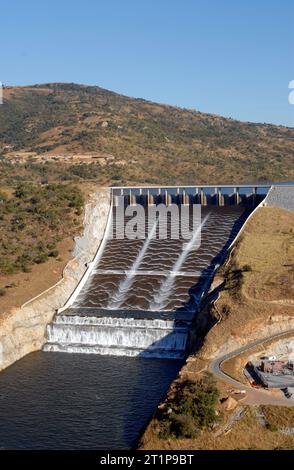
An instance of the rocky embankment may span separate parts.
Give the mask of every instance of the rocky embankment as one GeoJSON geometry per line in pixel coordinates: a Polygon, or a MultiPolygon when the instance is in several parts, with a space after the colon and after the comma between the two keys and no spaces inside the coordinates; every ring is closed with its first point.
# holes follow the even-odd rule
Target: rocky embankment
{"type": "Polygon", "coordinates": [[[87,269],[87,265],[91,262],[97,251],[102,240],[108,217],[110,206],[110,190],[103,188],[94,193],[85,207],[84,222],[84,233],[75,239],[75,246],[73,254],[73,259],[69,261],[64,270],[62,278],[56,284],[18,308],[3,313],[0,317],[0,371],[29,353],[41,349],[45,341],[46,326],[52,319],[57,309],[61,308],[72,294],[83,277],[87,269]]]}

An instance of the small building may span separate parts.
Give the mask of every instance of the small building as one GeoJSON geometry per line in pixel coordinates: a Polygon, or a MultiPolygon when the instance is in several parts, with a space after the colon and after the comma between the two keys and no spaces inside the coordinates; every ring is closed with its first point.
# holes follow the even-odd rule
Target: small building
{"type": "Polygon", "coordinates": [[[277,388],[282,389],[288,387],[294,387],[293,361],[262,361],[260,366],[253,365],[253,369],[259,380],[264,387],[269,388],[277,388]]]}

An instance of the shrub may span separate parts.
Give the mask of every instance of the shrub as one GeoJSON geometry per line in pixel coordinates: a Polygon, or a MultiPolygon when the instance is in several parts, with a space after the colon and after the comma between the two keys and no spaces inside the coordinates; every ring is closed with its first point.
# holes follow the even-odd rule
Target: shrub
{"type": "Polygon", "coordinates": [[[30,200],[31,203],[34,204],[40,203],[40,197],[36,196],[33,196],[30,200]]]}
{"type": "Polygon", "coordinates": [[[31,262],[31,258],[30,254],[22,253],[24,254],[19,255],[16,260],[14,265],[21,268],[23,272],[29,272],[29,263],[31,262]]]}
{"type": "Polygon", "coordinates": [[[230,314],[231,310],[230,306],[226,304],[225,303],[222,307],[222,312],[223,316],[228,316],[230,314]]]}
{"type": "Polygon", "coordinates": [[[4,288],[0,288],[0,297],[2,297],[6,294],[6,290],[4,288]]]}
{"type": "Polygon", "coordinates": [[[241,298],[242,288],[242,287],[244,283],[244,279],[243,270],[237,267],[237,266],[234,262],[227,270],[224,274],[225,286],[225,290],[230,290],[235,297],[239,299],[241,298]]]}
{"type": "Polygon", "coordinates": [[[51,250],[55,249],[56,245],[56,242],[51,242],[47,243],[47,247],[50,251],[51,250]]]}
{"type": "Polygon", "coordinates": [[[34,261],[36,264],[40,264],[46,262],[48,258],[46,254],[41,254],[37,255],[34,259],[34,261]]]}
{"type": "Polygon", "coordinates": [[[0,272],[4,274],[12,274],[16,272],[17,270],[17,268],[13,262],[6,257],[1,257],[0,260],[0,272]]]}
{"type": "Polygon", "coordinates": [[[273,423],[267,423],[266,426],[267,429],[272,432],[277,432],[279,429],[277,425],[273,423]]]}
{"type": "Polygon", "coordinates": [[[48,256],[51,257],[57,258],[59,256],[59,252],[56,248],[56,250],[53,250],[48,253],[48,256]]]}
{"type": "Polygon", "coordinates": [[[170,419],[170,433],[177,438],[194,438],[197,434],[197,428],[196,423],[192,416],[185,414],[171,414],[170,419]]]}
{"type": "Polygon", "coordinates": [[[165,409],[158,412],[158,417],[160,425],[159,435],[164,439],[169,438],[190,438],[195,437],[198,432],[211,426],[219,419],[216,414],[216,406],[218,402],[219,393],[211,374],[206,374],[201,380],[194,382],[187,380],[176,385],[176,389],[172,398],[167,401],[165,409]]]}
{"type": "Polygon", "coordinates": [[[251,265],[247,264],[246,263],[243,267],[243,272],[251,272],[252,270],[252,269],[251,265]]]}

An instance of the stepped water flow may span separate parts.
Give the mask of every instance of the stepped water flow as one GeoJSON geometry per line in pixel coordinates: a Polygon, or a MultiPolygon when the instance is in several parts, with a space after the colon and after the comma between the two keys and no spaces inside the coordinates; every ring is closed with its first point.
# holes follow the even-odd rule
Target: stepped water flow
{"type": "Polygon", "coordinates": [[[242,216],[244,209],[237,207],[202,207],[203,218],[210,211],[210,216],[202,231],[201,238],[201,247],[197,250],[191,250],[180,271],[175,271],[174,266],[183,248],[184,239],[170,239],[164,240],[156,238],[152,240],[137,270],[133,270],[133,265],[143,244],[142,240],[119,240],[115,239],[107,241],[101,257],[98,264],[96,264],[88,281],[77,298],[74,305],[75,309],[80,308],[84,310],[91,308],[102,310],[106,310],[116,295],[120,284],[125,281],[127,274],[131,279],[128,291],[124,292],[123,300],[118,309],[128,311],[148,311],[156,293],[158,293],[163,278],[168,276],[172,270],[176,276],[176,281],[169,293],[166,311],[174,311],[187,304],[193,291],[199,297],[203,285],[204,277],[209,274],[209,265],[213,271],[211,262],[222,250],[228,239],[232,240],[237,233],[246,217],[242,216]]]}
{"type": "Polygon", "coordinates": [[[184,239],[174,240],[160,240],[153,236],[156,231],[156,223],[148,237],[142,244],[142,240],[108,239],[100,256],[81,292],[72,306],[57,315],[47,329],[47,341],[44,351],[53,351],[89,353],[104,355],[137,356],[164,358],[182,358],[185,354],[189,328],[196,308],[189,310],[189,299],[194,295],[199,297],[204,290],[203,278],[210,275],[212,262],[236,235],[247,216],[241,207],[202,208],[202,224],[187,243],[184,239]],[[194,249],[201,231],[201,247],[194,249]]]}

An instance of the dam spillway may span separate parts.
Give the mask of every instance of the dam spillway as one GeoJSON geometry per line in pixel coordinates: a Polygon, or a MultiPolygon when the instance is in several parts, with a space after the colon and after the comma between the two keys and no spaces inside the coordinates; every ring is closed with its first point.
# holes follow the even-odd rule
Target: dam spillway
{"type": "MultiPolygon", "coordinates": [[[[66,309],[56,315],[53,321],[47,328],[47,342],[44,351],[90,353],[103,355],[136,356],[177,359],[184,357],[187,343],[190,324],[211,281],[216,268],[222,263],[228,248],[238,233],[247,217],[263,196],[258,196],[256,191],[243,195],[234,191],[230,194],[222,194],[218,191],[213,191],[211,197],[200,190],[193,195],[186,190],[169,193],[165,190],[148,189],[145,195],[139,191],[113,192],[113,205],[111,209],[112,229],[116,234],[117,208],[116,197],[120,194],[124,199],[124,207],[144,202],[145,211],[146,231],[144,239],[118,239],[106,233],[105,245],[84,286],[66,309]],[[172,219],[170,222],[166,239],[159,239],[159,228],[156,222],[147,231],[148,221],[147,207],[152,204],[161,203],[191,206],[195,199],[206,203],[201,206],[201,244],[197,249],[180,235],[176,240],[172,238],[172,219]]],[[[192,238],[196,238],[198,233],[194,232],[192,238]]],[[[126,217],[125,224],[130,220],[126,217]]]]}

